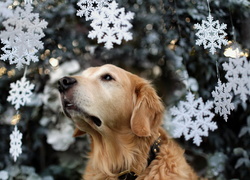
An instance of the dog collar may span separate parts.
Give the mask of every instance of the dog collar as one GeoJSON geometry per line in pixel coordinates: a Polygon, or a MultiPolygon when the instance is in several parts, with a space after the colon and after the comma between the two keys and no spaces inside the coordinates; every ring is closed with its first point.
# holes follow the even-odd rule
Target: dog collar
{"type": "MultiPolygon", "coordinates": [[[[157,154],[160,150],[160,141],[161,143],[160,133],[158,138],[151,147],[149,152],[148,159],[148,167],[154,159],[155,159],[157,154]]],[[[125,170],[127,171],[124,171],[118,174],[118,180],[134,180],[138,177],[136,173],[132,172],[129,171],[129,170],[125,170]]]]}
{"type": "Polygon", "coordinates": [[[161,140],[160,133],[158,138],[151,147],[149,152],[148,161],[148,166],[150,165],[152,161],[156,158],[157,153],[160,151],[160,146],[161,140]]]}
{"type": "Polygon", "coordinates": [[[138,177],[137,176],[134,172],[129,172],[131,171],[127,170],[122,172],[118,175],[118,180],[134,180],[138,177]]]}

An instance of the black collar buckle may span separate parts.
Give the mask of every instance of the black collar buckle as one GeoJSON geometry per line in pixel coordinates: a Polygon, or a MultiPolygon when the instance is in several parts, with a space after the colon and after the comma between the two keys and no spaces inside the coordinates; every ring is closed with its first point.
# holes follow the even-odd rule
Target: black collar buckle
{"type": "Polygon", "coordinates": [[[138,177],[137,176],[134,172],[131,172],[127,170],[128,171],[125,171],[119,174],[118,180],[134,180],[138,177]]]}
{"type": "MultiPolygon", "coordinates": [[[[160,150],[160,144],[161,142],[160,133],[158,138],[151,147],[149,152],[148,159],[148,167],[154,159],[155,159],[157,154],[160,150]]],[[[124,171],[119,174],[118,175],[118,180],[134,180],[139,176],[133,172],[129,172],[131,171],[128,170],[124,171]]]]}

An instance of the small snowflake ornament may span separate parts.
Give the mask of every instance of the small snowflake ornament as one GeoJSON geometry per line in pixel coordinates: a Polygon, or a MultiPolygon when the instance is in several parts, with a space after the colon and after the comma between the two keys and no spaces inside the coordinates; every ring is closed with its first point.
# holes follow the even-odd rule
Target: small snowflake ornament
{"type": "Polygon", "coordinates": [[[11,135],[10,133],[10,149],[9,151],[12,156],[13,156],[14,160],[15,161],[16,161],[18,156],[22,153],[22,147],[21,149],[22,143],[22,134],[17,128],[17,126],[15,126],[14,131],[13,131],[11,135]]]}
{"type": "Polygon", "coordinates": [[[81,9],[77,10],[77,14],[76,15],[81,17],[84,16],[87,21],[89,20],[93,20],[93,18],[92,13],[96,11],[99,12],[101,11],[103,7],[108,7],[109,5],[113,0],[80,0],[77,4],[80,8],[81,9]]]}
{"type": "Polygon", "coordinates": [[[232,88],[235,95],[240,95],[241,100],[245,103],[247,99],[247,95],[250,95],[250,64],[247,60],[245,56],[241,57],[240,58],[239,56],[234,59],[235,58],[229,58],[229,62],[227,63],[228,62],[223,63],[223,68],[226,72],[226,74],[225,76],[228,81],[228,82],[232,88]]]}
{"type": "Polygon", "coordinates": [[[213,106],[213,102],[209,101],[205,102],[204,104],[202,98],[195,99],[193,93],[189,92],[186,97],[187,101],[181,101],[178,105],[178,107],[174,107],[170,109],[170,112],[173,117],[172,121],[175,128],[173,133],[174,137],[181,137],[183,134],[186,140],[193,138],[193,143],[199,146],[202,141],[201,136],[208,136],[208,132],[209,130],[213,131],[218,128],[217,127],[216,123],[211,121],[214,116],[214,114],[209,110],[214,107],[213,106]]]}
{"type": "Polygon", "coordinates": [[[228,115],[230,115],[231,110],[234,110],[234,105],[232,102],[232,95],[230,94],[231,88],[229,84],[221,83],[220,79],[218,82],[218,85],[212,93],[213,99],[214,97],[215,113],[220,113],[220,116],[224,116],[223,117],[226,122],[228,118],[228,115]]]}
{"type": "Polygon", "coordinates": [[[31,61],[36,62],[38,61],[38,57],[35,55],[38,51],[38,50],[43,48],[43,43],[39,40],[44,36],[43,29],[46,28],[47,24],[44,20],[39,21],[39,14],[35,13],[32,13],[33,8],[30,4],[26,4],[24,9],[17,7],[14,11],[12,17],[3,22],[3,24],[6,30],[1,32],[0,35],[1,40],[4,45],[2,49],[3,53],[0,57],[0,59],[4,61],[9,60],[10,64],[16,64],[16,68],[20,69],[23,68],[23,65],[29,65],[31,61]]]}
{"type": "Polygon", "coordinates": [[[195,34],[198,38],[196,41],[196,45],[203,45],[205,49],[208,49],[209,48],[211,53],[213,54],[216,52],[216,48],[218,48],[220,49],[222,44],[227,46],[228,42],[225,38],[225,36],[228,34],[224,31],[227,27],[227,25],[223,23],[220,25],[218,20],[214,21],[213,22],[213,18],[209,12],[209,16],[207,18],[208,21],[202,20],[202,24],[201,25],[197,23],[193,27],[199,31],[195,34]]]}
{"type": "Polygon", "coordinates": [[[27,82],[25,77],[21,77],[23,78],[19,81],[18,79],[16,83],[11,83],[10,85],[11,89],[9,93],[10,94],[7,99],[7,101],[11,102],[12,105],[14,105],[16,110],[17,110],[21,107],[19,106],[24,106],[26,103],[30,101],[30,97],[32,94],[32,90],[34,89],[34,85],[32,84],[28,81],[27,82]]]}
{"type": "Polygon", "coordinates": [[[24,0],[25,4],[32,4],[33,0],[24,0]]]}
{"type": "Polygon", "coordinates": [[[114,0],[109,6],[110,7],[103,7],[101,11],[100,12],[94,11],[92,15],[93,19],[91,26],[94,30],[90,31],[88,37],[92,39],[97,38],[99,44],[100,43],[105,43],[105,48],[109,49],[113,48],[113,44],[116,43],[117,44],[121,44],[122,40],[123,39],[127,41],[132,39],[132,33],[128,32],[128,31],[132,26],[132,24],[128,21],[134,18],[134,13],[130,12],[125,13],[125,9],[123,8],[118,8],[117,9],[118,5],[114,0]]]}

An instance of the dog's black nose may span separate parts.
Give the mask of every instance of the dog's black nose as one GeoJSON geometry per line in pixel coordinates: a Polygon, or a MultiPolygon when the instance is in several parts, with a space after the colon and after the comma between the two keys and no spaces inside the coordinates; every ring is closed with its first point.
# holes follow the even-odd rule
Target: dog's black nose
{"type": "Polygon", "coordinates": [[[73,85],[77,83],[76,79],[71,77],[65,77],[61,78],[58,82],[58,88],[60,92],[63,92],[67,90],[73,86],[73,85]]]}

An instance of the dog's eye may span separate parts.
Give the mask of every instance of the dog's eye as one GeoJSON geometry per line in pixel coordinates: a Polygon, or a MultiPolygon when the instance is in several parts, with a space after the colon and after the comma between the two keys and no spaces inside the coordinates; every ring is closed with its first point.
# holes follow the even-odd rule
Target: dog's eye
{"type": "Polygon", "coordinates": [[[102,76],[101,79],[105,81],[110,81],[115,79],[109,74],[106,74],[102,76]]]}

